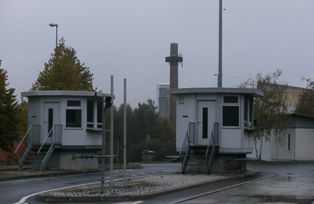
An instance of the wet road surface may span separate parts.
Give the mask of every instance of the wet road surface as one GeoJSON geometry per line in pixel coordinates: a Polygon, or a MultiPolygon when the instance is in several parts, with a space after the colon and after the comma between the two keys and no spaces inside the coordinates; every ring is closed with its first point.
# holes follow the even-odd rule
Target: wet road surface
{"type": "Polygon", "coordinates": [[[265,174],[272,175],[272,177],[252,182],[219,192],[192,198],[191,199],[180,203],[185,204],[199,204],[208,203],[212,204],[221,203],[247,204],[258,203],[270,203],[279,204],[288,203],[311,204],[314,200],[314,163],[310,162],[300,163],[291,163],[283,162],[281,163],[259,163],[261,164],[253,163],[248,165],[249,169],[259,170],[265,174]]]}

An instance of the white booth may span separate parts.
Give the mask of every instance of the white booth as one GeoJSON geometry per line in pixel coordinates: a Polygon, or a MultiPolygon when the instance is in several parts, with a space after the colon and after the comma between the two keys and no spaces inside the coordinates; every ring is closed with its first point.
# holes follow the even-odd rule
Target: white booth
{"type": "Polygon", "coordinates": [[[189,163],[193,163],[192,158],[199,154],[207,160],[202,163],[207,164],[208,172],[213,171],[222,172],[227,171],[242,170],[246,167],[240,161],[246,158],[246,154],[252,153],[253,144],[249,138],[250,133],[253,129],[254,116],[253,109],[253,103],[254,97],[263,97],[263,92],[257,89],[241,88],[184,88],[180,89],[171,90],[171,94],[175,95],[177,99],[176,134],[176,150],[181,153],[182,163],[182,172],[184,172],[189,163]]]}
{"type": "Polygon", "coordinates": [[[41,155],[39,164],[41,169],[52,167],[60,169],[90,169],[98,167],[98,160],[91,157],[100,150],[102,142],[102,118],[103,102],[106,95],[102,93],[93,91],[51,91],[30,91],[22,93],[22,97],[28,97],[28,124],[27,139],[28,147],[19,163],[20,167],[24,164],[23,163],[32,152],[41,155]],[[87,159],[76,159],[81,156],[85,156],[87,159]]]}

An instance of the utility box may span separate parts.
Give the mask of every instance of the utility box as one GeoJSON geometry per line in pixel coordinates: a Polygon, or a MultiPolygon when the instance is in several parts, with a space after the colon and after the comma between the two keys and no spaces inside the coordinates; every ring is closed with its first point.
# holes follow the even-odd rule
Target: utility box
{"type": "Polygon", "coordinates": [[[155,158],[156,152],[151,150],[146,150],[142,151],[142,162],[150,162],[155,161],[155,158]]]}

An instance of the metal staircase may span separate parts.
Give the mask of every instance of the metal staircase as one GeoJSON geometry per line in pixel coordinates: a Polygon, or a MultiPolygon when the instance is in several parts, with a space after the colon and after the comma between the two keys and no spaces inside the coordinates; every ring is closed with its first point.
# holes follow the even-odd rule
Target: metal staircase
{"type": "Polygon", "coordinates": [[[47,167],[49,160],[51,157],[55,149],[56,145],[58,145],[58,138],[60,138],[61,137],[56,137],[56,126],[52,128],[51,129],[45,137],[42,143],[40,144],[32,141],[31,132],[34,127],[35,126],[31,125],[22,139],[14,152],[14,154],[16,154],[20,148],[23,143],[27,143],[28,144],[26,149],[23,154],[18,160],[18,169],[22,171],[25,165],[32,166],[32,168],[36,169],[45,170],[47,167]]]}
{"type": "Polygon", "coordinates": [[[207,174],[211,174],[211,172],[214,160],[215,155],[218,153],[219,145],[219,123],[215,122],[213,125],[213,127],[209,141],[208,145],[195,145],[193,140],[193,144],[191,141],[194,136],[192,136],[193,131],[191,131],[191,126],[195,125],[192,123],[189,124],[189,127],[184,140],[180,154],[181,162],[181,169],[183,174],[187,172],[187,167],[192,167],[188,169],[193,169],[194,167],[194,171],[200,171],[202,172],[206,170],[207,174]]]}

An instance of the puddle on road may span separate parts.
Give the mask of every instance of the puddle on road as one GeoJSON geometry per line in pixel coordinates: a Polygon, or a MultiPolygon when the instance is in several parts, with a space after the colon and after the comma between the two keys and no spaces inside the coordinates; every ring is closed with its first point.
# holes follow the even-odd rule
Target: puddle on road
{"type": "Polygon", "coordinates": [[[278,182],[278,181],[281,182],[295,182],[296,181],[296,177],[292,175],[287,175],[289,176],[279,176],[275,178],[275,181],[278,182]]]}
{"type": "Polygon", "coordinates": [[[305,204],[312,204],[313,198],[298,198],[294,196],[275,195],[273,195],[267,196],[263,195],[254,195],[256,196],[252,196],[262,202],[265,202],[270,203],[268,202],[275,203],[288,203],[305,204]]]}

